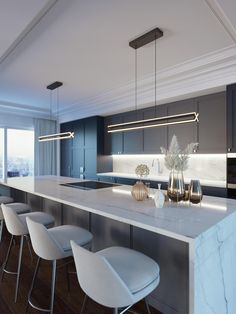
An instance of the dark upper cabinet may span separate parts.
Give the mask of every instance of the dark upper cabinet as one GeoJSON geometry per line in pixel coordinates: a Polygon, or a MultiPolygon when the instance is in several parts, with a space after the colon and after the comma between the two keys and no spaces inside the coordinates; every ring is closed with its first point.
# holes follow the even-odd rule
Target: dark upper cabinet
{"type": "Polygon", "coordinates": [[[78,120],[67,123],[61,124],[61,131],[75,131],[74,139],[61,141],[61,175],[67,176],[78,177],[82,175],[86,178],[96,178],[97,171],[101,172],[106,171],[111,171],[111,163],[106,163],[102,157],[103,151],[103,134],[104,130],[103,119],[102,117],[92,117],[84,119],[78,120]]]}
{"type": "MultiPolygon", "coordinates": [[[[123,135],[123,151],[125,154],[134,153],[142,153],[143,151],[143,130],[133,130],[131,131],[125,131],[123,135]]],[[[123,118],[123,122],[128,122],[132,121],[141,120],[143,119],[143,112],[144,111],[140,110],[139,111],[135,111],[129,112],[124,114],[123,118]]]]}
{"type": "Polygon", "coordinates": [[[123,123],[123,118],[121,114],[117,114],[117,115],[106,117],[104,120],[104,154],[108,155],[115,154],[122,154],[123,152],[123,132],[113,133],[108,133],[107,130],[108,125],[123,123]]]}
{"type": "Polygon", "coordinates": [[[199,142],[198,153],[226,153],[226,96],[225,92],[209,95],[200,97],[197,99],[199,116],[198,135],[199,136],[198,141],[199,142]]]}
{"type": "MultiPolygon", "coordinates": [[[[160,147],[167,147],[167,129],[166,125],[161,127],[156,127],[144,129],[143,133],[144,139],[144,152],[147,153],[157,154],[161,153],[160,147]]],[[[143,113],[143,117],[144,119],[148,119],[156,117],[162,117],[167,116],[167,108],[166,104],[161,106],[152,107],[150,108],[144,109],[143,113]]]]}
{"type": "Polygon", "coordinates": [[[227,151],[230,152],[236,152],[236,103],[236,84],[232,84],[232,85],[227,86],[226,92],[227,114],[227,151]]]}
{"type": "MultiPolygon", "coordinates": [[[[198,126],[195,122],[193,123],[176,124],[174,125],[168,126],[168,147],[174,134],[175,135],[176,135],[181,149],[184,149],[188,144],[193,142],[197,142],[197,130],[198,126]]],[[[192,112],[196,112],[197,110],[197,102],[193,99],[189,99],[187,100],[180,101],[169,104],[168,105],[168,116],[186,113],[192,112]]]]}

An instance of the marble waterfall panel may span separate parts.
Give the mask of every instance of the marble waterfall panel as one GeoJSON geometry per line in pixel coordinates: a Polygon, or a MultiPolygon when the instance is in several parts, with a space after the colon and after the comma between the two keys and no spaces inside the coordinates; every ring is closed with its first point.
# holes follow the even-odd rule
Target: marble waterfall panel
{"type": "Polygon", "coordinates": [[[236,261],[236,212],[222,220],[222,221],[199,236],[195,241],[195,245],[194,288],[195,292],[194,297],[194,314],[236,314],[236,277],[235,273],[236,261]]]}

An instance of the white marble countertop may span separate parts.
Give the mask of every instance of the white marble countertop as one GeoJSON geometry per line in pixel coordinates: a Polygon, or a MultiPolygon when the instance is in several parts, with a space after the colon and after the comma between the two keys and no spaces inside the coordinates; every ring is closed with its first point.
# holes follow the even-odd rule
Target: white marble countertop
{"type": "MultiPolygon", "coordinates": [[[[107,172],[105,173],[97,173],[98,176],[126,178],[129,179],[136,179],[138,180],[141,179],[134,174],[118,172],[107,172]]],[[[201,185],[205,186],[209,186],[216,187],[226,188],[226,181],[216,180],[200,180],[201,185]]],[[[168,182],[169,177],[163,176],[150,175],[146,178],[143,179],[146,180],[164,182],[168,182]]],[[[186,184],[189,184],[191,179],[186,177],[184,177],[184,180],[186,184]]]]}
{"type": "Polygon", "coordinates": [[[52,176],[42,176],[40,177],[27,177],[9,178],[1,184],[14,188],[75,207],[119,221],[126,223],[167,236],[190,243],[205,231],[212,227],[229,215],[235,213],[236,209],[236,200],[212,197],[204,196],[201,205],[191,205],[183,203],[175,204],[167,203],[161,210],[155,207],[153,199],[148,199],[142,202],[135,201],[131,195],[131,186],[124,185],[115,187],[95,190],[83,190],[59,185],[63,183],[83,181],[76,178],[72,178],[52,176]]]}

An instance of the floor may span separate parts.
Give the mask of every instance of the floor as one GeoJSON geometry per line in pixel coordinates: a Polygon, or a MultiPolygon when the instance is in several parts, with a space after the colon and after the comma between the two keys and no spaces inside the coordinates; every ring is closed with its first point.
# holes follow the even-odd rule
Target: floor
{"type": "MultiPolygon", "coordinates": [[[[33,254],[33,261],[31,258],[26,244],[23,253],[23,260],[20,287],[18,298],[18,302],[14,303],[15,276],[11,275],[5,274],[2,282],[0,282],[0,314],[14,313],[17,314],[25,313],[27,303],[26,298],[30,285],[37,257],[33,254]]],[[[58,269],[57,278],[54,313],[59,314],[71,314],[80,313],[84,294],[80,288],[75,274],[70,274],[70,289],[68,292],[67,276],[66,267],[63,266],[58,269]]],[[[51,266],[50,262],[46,261],[43,261],[40,268],[36,287],[33,294],[34,302],[37,300],[38,305],[42,306],[47,308],[49,306],[51,266]]],[[[90,299],[89,299],[86,305],[85,314],[112,314],[112,310],[99,305],[90,299]]],[[[17,240],[13,248],[9,264],[8,269],[15,271],[17,266],[18,253],[19,247],[19,241],[17,240]]],[[[5,231],[0,247],[0,265],[2,265],[10,239],[9,235],[5,231]]],[[[144,302],[143,301],[132,307],[132,310],[139,314],[147,314],[144,302]]],[[[40,313],[40,312],[29,307],[28,313],[40,313]]],[[[152,308],[151,307],[151,314],[162,314],[152,308]]],[[[71,265],[69,270],[73,271],[73,265],[71,265]]]]}

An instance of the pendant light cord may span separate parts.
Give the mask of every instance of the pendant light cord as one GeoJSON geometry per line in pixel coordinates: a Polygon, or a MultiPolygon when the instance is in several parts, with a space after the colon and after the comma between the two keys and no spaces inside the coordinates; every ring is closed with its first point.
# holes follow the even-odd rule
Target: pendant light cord
{"type": "Polygon", "coordinates": [[[155,37],[155,118],[157,115],[157,106],[156,95],[157,97],[156,92],[157,78],[157,67],[156,52],[156,43],[157,41],[155,37]]]}
{"type": "Polygon", "coordinates": [[[57,117],[56,115],[57,124],[58,124],[59,110],[59,90],[57,87],[57,117]]]}
{"type": "Polygon", "coordinates": [[[50,122],[52,119],[52,92],[50,89],[50,122]]]}
{"type": "Polygon", "coordinates": [[[135,104],[136,116],[136,120],[137,118],[137,49],[135,49],[135,104]]]}

